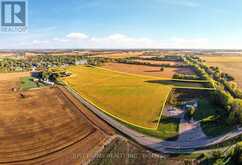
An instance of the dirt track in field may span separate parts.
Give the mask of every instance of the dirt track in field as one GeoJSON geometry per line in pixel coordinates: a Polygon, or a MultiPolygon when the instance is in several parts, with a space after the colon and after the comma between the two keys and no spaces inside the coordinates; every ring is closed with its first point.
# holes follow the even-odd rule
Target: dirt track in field
{"type": "Polygon", "coordinates": [[[187,68],[164,68],[164,71],[160,71],[160,67],[156,67],[143,65],[123,64],[119,63],[108,63],[103,67],[105,68],[117,71],[125,72],[135,74],[145,75],[152,76],[160,77],[165,78],[172,78],[175,73],[193,74],[191,73],[193,73],[191,69],[187,68]]]}
{"type": "Polygon", "coordinates": [[[30,75],[27,73],[13,73],[9,74],[0,74],[0,163],[25,164],[37,164],[41,163],[56,164],[80,164],[88,160],[114,133],[112,129],[94,115],[92,114],[70,94],[63,88],[55,87],[51,88],[47,87],[39,89],[35,89],[23,92],[18,91],[19,87],[19,78],[30,75]],[[12,91],[13,87],[17,89],[17,91],[12,91]]]}

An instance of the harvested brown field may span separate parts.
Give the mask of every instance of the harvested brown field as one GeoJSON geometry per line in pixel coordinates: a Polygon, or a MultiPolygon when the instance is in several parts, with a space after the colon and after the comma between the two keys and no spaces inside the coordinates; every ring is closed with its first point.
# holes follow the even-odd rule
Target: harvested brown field
{"type": "MultiPolygon", "coordinates": [[[[141,165],[139,164],[148,165],[171,165],[169,164],[176,165],[183,165],[185,164],[184,160],[181,159],[181,160],[173,158],[166,159],[165,157],[155,153],[153,153],[136,144],[121,137],[117,137],[113,142],[106,146],[104,150],[100,153],[100,156],[96,158],[92,161],[91,160],[90,165],[104,165],[108,164],[123,165],[125,161],[125,165],[141,165]],[[115,156],[110,156],[113,155],[115,156]]],[[[187,160],[188,164],[193,161],[191,160],[187,160]]]]}
{"type": "Polygon", "coordinates": [[[0,146],[0,163],[27,164],[81,164],[90,159],[93,154],[114,134],[113,130],[84,107],[84,106],[62,87],[47,87],[39,89],[35,89],[23,92],[11,90],[14,88],[18,90],[19,78],[28,75],[28,73],[13,73],[11,74],[0,74],[0,137],[1,141],[0,146]]]}
{"type": "Polygon", "coordinates": [[[5,57],[16,56],[16,53],[14,52],[0,52],[0,57],[5,57]]]}
{"type": "Polygon", "coordinates": [[[160,64],[158,65],[166,64],[173,65],[182,64],[182,62],[170,61],[161,61],[149,60],[145,60],[141,59],[143,60],[137,59],[139,60],[134,60],[132,61],[143,62],[141,63],[145,62],[153,64],[160,64]]]}
{"type": "Polygon", "coordinates": [[[113,52],[109,53],[111,52],[105,53],[106,52],[100,53],[98,55],[98,53],[93,56],[97,57],[101,57],[114,58],[121,58],[134,57],[142,55],[144,53],[143,51],[139,51],[135,52],[136,51],[131,51],[129,52],[113,52]]]}
{"type": "Polygon", "coordinates": [[[9,82],[13,80],[14,82],[18,82],[18,79],[22,77],[30,76],[30,73],[28,72],[22,72],[16,73],[17,72],[13,73],[6,73],[8,74],[4,73],[0,73],[0,81],[9,81],[9,82]]]}
{"type": "Polygon", "coordinates": [[[193,74],[193,71],[189,68],[165,68],[164,71],[160,71],[160,67],[156,67],[143,65],[123,64],[119,63],[109,63],[105,64],[104,68],[110,69],[116,71],[125,72],[135,74],[145,75],[150,76],[155,76],[165,78],[172,78],[175,73],[193,74]]]}
{"type": "Polygon", "coordinates": [[[231,74],[235,79],[235,80],[242,89],[242,72],[241,74],[242,68],[242,54],[241,56],[237,55],[238,56],[206,56],[201,58],[206,61],[206,63],[210,66],[216,66],[220,68],[223,72],[231,74]]]}

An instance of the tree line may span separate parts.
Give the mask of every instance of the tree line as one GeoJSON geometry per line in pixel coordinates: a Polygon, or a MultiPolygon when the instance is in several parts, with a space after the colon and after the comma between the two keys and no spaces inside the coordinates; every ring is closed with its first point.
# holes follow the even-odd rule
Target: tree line
{"type": "Polygon", "coordinates": [[[182,56],[170,55],[166,55],[164,56],[153,56],[148,58],[144,58],[136,57],[138,59],[148,60],[161,61],[172,61],[179,62],[183,62],[183,60],[184,60],[182,56]]]}
{"type": "Polygon", "coordinates": [[[58,67],[62,66],[75,65],[84,64],[93,65],[97,66],[103,64],[103,63],[108,61],[109,59],[101,57],[78,56],[70,55],[64,56],[44,55],[37,55],[35,56],[31,56],[24,59],[10,58],[1,58],[0,61],[0,72],[8,72],[27,71],[31,71],[34,67],[38,70],[44,70],[53,67],[58,67]]]}
{"type": "Polygon", "coordinates": [[[220,112],[219,112],[222,117],[225,118],[228,123],[232,125],[237,124],[241,126],[242,124],[242,106],[241,91],[237,86],[237,85],[232,86],[230,81],[234,79],[233,78],[227,74],[221,72],[218,68],[212,67],[210,67],[203,63],[203,62],[199,57],[195,56],[185,56],[185,60],[187,64],[194,68],[198,75],[203,79],[208,81],[210,85],[215,87],[216,91],[214,92],[210,95],[210,99],[223,108],[226,111],[220,112]]]}
{"type": "Polygon", "coordinates": [[[180,67],[189,67],[185,64],[172,64],[166,63],[168,64],[157,64],[149,62],[135,61],[134,58],[124,58],[120,59],[116,59],[115,62],[120,63],[128,64],[141,65],[151,66],[158,67],[171,67],[175,68],[180,67]]]}

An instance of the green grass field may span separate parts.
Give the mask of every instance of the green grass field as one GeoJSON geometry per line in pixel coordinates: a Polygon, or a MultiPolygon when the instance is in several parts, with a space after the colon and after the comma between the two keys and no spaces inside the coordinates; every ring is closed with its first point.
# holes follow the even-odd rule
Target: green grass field
{"type": "Polygon", "coordinates": [[[128,126],[141,133],[148,135],[152,137],[156,137],[165,140],[176,140],[178,138],[178,134],[179,128],[180,119],[176,118],[162,116],[160,121],[159,126],[157,130],[153,130],[143,129],[129,125],[128,126]]]}
{"type": "Polygon", "coordinates": [[[162,108],[171,89],[169,86],[160,84],[146,82],[150,80],[149,78],[143,78],[109,71],[98,68],[93,67],[77,66],[74,67],[69,67],[67,70],[74,74],[70,77],[64,78],[64,82],[74,89],[82,96],[90,101],[114,117],[128,123],[129,124],[133,124],[137,126],[149,128],[155,128],[157,127],[162,108]]]}
{"type": "Polygon", "coordinates": [[[200,100],[199,101],[199,107],[197,111],[195,111],[194,118],[196,120],[201,120],[201,126],[204,133],[209,137],[214,137],[225,134],[226,133],[232,130],[231,126],[227,125],[226,122],[219,117],[219,112],[223,111],[221,108],[211,103],[207,100],[206,99],[202,99],[200,100]]]}
{"type": "Polygon", "coordinates": [[[33,81],[33,77],[23,77],[22,79],[21,77],[20,84],[21,82],[20,86],[22,90],[27,90],[32,88],[36,88],[46,86],[44,84],[35,82],[33,81]]]}

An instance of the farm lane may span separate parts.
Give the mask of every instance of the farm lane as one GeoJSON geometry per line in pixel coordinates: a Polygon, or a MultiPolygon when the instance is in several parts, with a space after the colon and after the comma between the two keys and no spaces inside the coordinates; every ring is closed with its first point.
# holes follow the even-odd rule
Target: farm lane
{"type": "Polygon", "coordinates": [[[204,134],[200,125],[200,122],[198,121],[190,120],[192,121],[188,121],[185,119],[185,115],[183,112],[183,114],[180,121],[179,128],[179,135],[180,135],[176,142],[178,142],[182,143],[183,142],[190,142],[195,140],[198,141],[206,143],[206,140],[208,140],[207,136],[204,134]]]}

